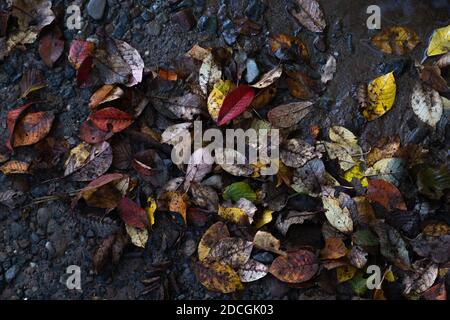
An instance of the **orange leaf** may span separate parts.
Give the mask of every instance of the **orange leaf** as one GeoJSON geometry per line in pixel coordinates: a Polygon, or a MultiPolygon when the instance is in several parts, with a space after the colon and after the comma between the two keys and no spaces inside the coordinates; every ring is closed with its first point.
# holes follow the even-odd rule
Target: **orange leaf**
{"type": "Polygon", "coordinates": [[[407,210],[406,205],[400,192],[395,186],[388,182],[384,180],[380,179],[369,180],[369,183],[367,195],[368,199],[379,204],[385,208],[389,211],[397,210],[407,210]]]}
{"type": "Polygon", "coordinates": [[[2,171],[5,175],[14,174],[20,174],[29,173],[28,170],[29,170],[30,164],[25,162],[13,160],[11,160],[0,167],[0,171],[2,171]]]}
{"type": "Polygon", "coordinates": [[[54,118],[54,114],[51,112],[35,112],[26,114],[18,123],[13,134],[12,141],[13,147],[26,146],[34,144],[38,142],[46,136],[49,132],[51,128],[54,118]]]}
{"type": "Polygon", "coordinates": [[[321,250],[321,251],[320,255],[321,259],[338,259],[345,256],[347,253],[347,249],[342,239],[333,237],[326,239],[325,247],[321,250]]]}
{"type": "Polygon", "coordinates": [[[125,129],[133,123],[133,119],[132,116],[125,112],[120,110],[113,107],[107,107],[96,112],[90,115],[89,118],[94,124],[97,128],[101,130],[106,132],[111,131],[115,133],[119,132],[125,129]]]}
{"type": "Polygon", "coordinates": [[[312,252],[305,250],[299,250],[294,252],[288,252],[287,256],[280,256],[275,259],[272,263],[269,269],[269,272],[281,281],[289,283],[299,283],[307,281],[311,279],[315,275],[318,270],[318,265],[316,257],[312,252]]]}

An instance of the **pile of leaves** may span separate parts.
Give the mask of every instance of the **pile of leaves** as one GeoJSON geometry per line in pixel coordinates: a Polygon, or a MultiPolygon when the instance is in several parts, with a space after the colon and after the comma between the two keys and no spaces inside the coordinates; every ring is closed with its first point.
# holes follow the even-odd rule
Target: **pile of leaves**
{"type": "MultiPolygon", "coordinates": [[[[64,139],[51,136],[53,122],[58,120],[53,111],[45,111],[45,101],[32,100],[8,112],[7,125],[9,137],[0,153],[1,171],[6,175],[29,175],[42,170],[63,171],[57,178],[84,183],[82,188],[70,194],[73,213],[82,215],[85,208],[96,209],[123,221],[123,230],[105,239],[93,256],[93,269],[99,274],[110,261],[117,263],[129,243],[144,249],[153,229],[158,226],[155,213],[176,214],[180,223],[200,227],[210,224],[198,244],[198,257],[190,264],[198,279],[208,290],[225,293],[242,290],[247,282],[257,281],[269,274],[293,288],[318,288],[328,293],[335,292],[337,286],[346,285],[356,295],[367,298],[385,299],[399,293],[407,298],[446,299],[445,280],[450,260],[450,232],[448,210],[450,175],[448,163],[436,164],[428,150],[418,145],[401,145],[399,137],[390,137],[364,151],[353,131],[339,125],[326,128],[310,125],[307,135],[301,134],[302,120],[318,108],[317,102],[338,68],[336,56],[330,54],[324,65],[311,65],[309,52],[300,35],[270,34],[267,39],[268,60],[258,66],[266,72],[260,77],[252,77],[254,60],[241,49],[233,46],[209,48],[196,45],[174,62],[173,68],[145,67],[139,52],[126,42],[112,38],[100,31],[90,37],[72,41],[68,55],[69,62],[76,71],[76,86],[95,89],[87,108],[90,114],[79,128],[79,144],[70,147],[64,139]],[[271,177],[260,173],[268,163],[210,164],[206,147],[201,145],[189,156],[187,165],[171,163],[171,155],[192,143],[194,121],[202,121],[203,128],[280,129],[280,159],[274,162],[279,171],[271,177]],[[382,277],[376,289],[368,290],[368,269],[372,264],[381,267],[382,277]],[[24,146],[34,146],[40,156],[31,163],[18,160],[24,146]],[[289,93],[293,101],[275,107],[271,105],[279,91],[289,93]],[[149,114],[163,120],[161,126],[150,127],[146,123],[149,114]],[[304,232],[319,241],[298,241],[304,232]],[[153,95],[150,90],[158,90],[165,95],[153,95]],[[172,96],[181,87],[184,94],[172,96]]],[[[64,41],[48,1],[18,1],[0,17],[0,59],[4,59],[10,52],[39,38],[39,53],[44,63],[51,69],[63,53],[64,41]],[[23,11],[39,18],[30,23],[23,11]]],[[[411,107],[418,119],[434,129],[448,106],[449,85],[443,75],[450,64],[450,26],[435,30],[429,44],[426,61],[416,64],[418,79],[411,93],[411,107]]],[[[397,89],[394,69],[370,82],[359,86],[357,98],[363,117],[368,121],[375,121],[394,107],[397,89]]],[[[387,54],[403,55],[414,49],[421,39],[411,29],[395,26],[382,31],[372,39],[372,45],[387,54]]],[[[326,31],[326,19],[316,0],[297,0],[289,13],[309,32],[323,35],[326,31]]],[[[27,70],[21,81],[22,97],[27,98],[46,86],[37,70],[27,70]]],[[[248,19],[235,22],[237,37],[260,36],[260,25],[248,19]]],[[[17,190],[0,193],[0,202],[14,208],[23,194],[17,190]]]]}

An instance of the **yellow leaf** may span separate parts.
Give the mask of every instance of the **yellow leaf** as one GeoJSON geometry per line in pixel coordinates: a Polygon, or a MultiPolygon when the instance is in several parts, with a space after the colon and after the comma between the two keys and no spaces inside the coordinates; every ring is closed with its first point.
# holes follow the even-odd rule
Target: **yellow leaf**
{"type": "Polygon", "coordinates": [[[214,224],[210,227],[208,229],[203,235],[198,245],[198,256],[200,261],[202,261],[206,258],[213,247],[222,239],[230,237],[230,235],[227,227],[224,223],[219,221],[214,224]]]}
{"type": "Polygon", "coordinates": [[[258,229],[265,225],[266,224],[270,223],[272,221],[273,217],[272,215],[274,211],[267,209],[265,209],[263,213],[255,223],[255,227],[258,229]]]}
{"type": "Polygon", "coordinates": [[[344,179],[349,182],[351,182],[353,178],[356,178],[358,180],[360,180],[362,186],[364,187],[368,187],[368,181],[361,169],[360,164],[356,165],[351,169],[345,172],[344,175],[344,179]]]}
{"type": "Polygon", "coordinates": [[[371,81],[368,86],[367,105],[362,111],[363,115],[367,120],[371,121],[376,119],[383,115],[392,108],[395,100],[396,94],[396,84],[393,72],[390,72],[371,81]]]}
{"type": "Polygon", "coordinates": [[[127,232],[130,237],[133,244],[139,247],[144,248],[145,248],[146,244],[148,240],[148,233],[147,229],[139,229],[132,226],[126,224],[125,226],[127,232]]]}
{"type": "Polygon", "coordinates": [[[157,205],[155,199],[152,197],[148,197],[147,202],[147,206],[145,209],[146,212],[151,226],[153,225],[155,221],[154,214],[157,208],[157,205]]]}
{"type": "Polygon", "coordinates": [[[289,187],[291,184],[292,179],[293,175],[293,169],[289,167],[288,167],[281,161],[276,161],[276,165],[278,166],[277,181],[276,188],[280,187],[283,182],[289,187]]]}
{"type": "Polygon", "coordinates": [[[231,266],[217,262],[206,264],[200,263],[195,264],[194,270],[197,277],[200,282],[209,290],[224,293],[231,293],[244,288],[238,274],[233,270],[231,266]]]}
{"type": "Polygon", "coordinates": [[[432,36],[430,43],[427,50],[427,55],[429,56],[433,56],[437,55],[444,54],[450,51],[450,25],[447,26],[442,28],[436,29],[432,36]]]}
{"type": "Polygon", "coordinates": [[[386,281],[391,282],[395,282],[395,277],[392,271],[391,270],[387,270],[384,276],[384,279],[385,277],[386,281]]]}
{"type": "Polygon", "coordinates": [[[342,266],[337,268],[337,279],[339,283],[341,283],[349,280],[353,278],[357,270],[355,267],[348,265],[346,266],[342,266]]]}
{"type": "Polygon", "coordinates": [[[29,173],[29,171],[30,163],[20,161],[12,160],[0,167],[0,171],[2,171],[4,175],[15,174],[20,174],[29,173]]]}
{"type": "Polygon", "coordinates": [[[182,192],[170,191],[172,192],[167,192],[166,195],[170,200],[169,201],[168,207],[170,211],[174,212],[178,212],[182,216],[185,223],[186,223],[186,213],[187,209],[185,200],[185,196],[182,192]]]}
{"type": "Polygon", "coordinates": [[[381,32],[372,39],[372,43],[377,47],[384,53],[402,55],[415,48],[420,41],[418,35],[413,31],[409,29],[404,27],[397,26],[395,27],[391,27],[381,32]]]}
{"type": "Polygon", "coordinates": [[[241,208],[231,207],[227,208],[225,207],[219,206],[218,215],[224,219],[232,222],[238,224],[247,224],[249,220],[247,215],[244,210],[240,209],[241,208]]]}
{"type": "Polygon", "coordinates": [[[234,88],[234,84],[229,80],[219,80],[214,86],[208,98],[207,104],[208,110],[213,120],[217,122],[218,115],[221,107],[225,98],[230,90],[234,88]]]}

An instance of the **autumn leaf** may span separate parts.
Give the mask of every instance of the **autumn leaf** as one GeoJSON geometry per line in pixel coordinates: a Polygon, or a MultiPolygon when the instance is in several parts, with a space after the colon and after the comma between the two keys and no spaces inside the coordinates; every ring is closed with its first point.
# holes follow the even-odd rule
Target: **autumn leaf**
{"type": "Polygon", "coordinates": [[[237,201],[242,198],[245,198],[252,202],[256,200],[256,194],[249,185],[245,182],[236,182],[226,187],[224,191],[223,192],[223,197],[226,201],[227,200],[237,201]]]}
{"type": "Polygon", "coordinates": [[[99,129],[106,132],[111,131],[115,133],[119,132],[125,129],[133,123],[133,117],[127,113],[113,107],[108,107],[92,113],[88,119],[92,121],[95,126],[99,129]]]}
{"type": "Polygon", "coordinates": [[[128,225],[136,228],[143,229],[147,228],[149,226],[149,222],[146,211],[133,201],[128,198],[122,198],[118,204],[117,208],[123,221],[128,225]]]}
{"type": "Polygon", "coordinates": [[[76,70],[80,69],[80,68],[82,64],[86,59],[87,58],[93,56],[95,50],[95,46],[94,42],[88,41],[78,40],[74,40],[71,44],[69,51],[69,55],[68,57],[69,61],[76,70]]]}
{"type": "Polygon", "coordinates": [[[119,86],[115,85],[104,85],[96,91],[94,93],[91,97],[90,99],[89,106],[91,109],[95,109],[98,106],[104,103],[116,100],[123,96],[124,92],[119,86]]]}
{"type": "Polygon", "coordinates": [[[326,210],[325,215],[327,219],[333,227],[340,231],[344,233],[351,233],[353,230],[353,221],[349,210],[347,207],[343,207],[342,204],[344,199],[341,192],[338,198],[330,196],[324,195],[322,198],[323,205],[325,210],[326,210]]]}
{"type": "Polygon", "coordinates": [[[224,293],[231,293],[243,289],[243,284],[242,284],[238,274],[235,272],[231,266],[219,263],[220,262],[205,263],[197,262],[194,266],[194,271],[196,275],[198,280],[209,290],[224,293]]]}
{"type": "Polygon", "coordinates": [[[308,221],[312,220],[316,218],[317,214],[313,212],[303,211],[303,212],[291,210],[286,214],[288,215],[282,215],[280,214],[277,219],[275,225],[278,231],[285,237],[289,229],[292,225],[298,224],[302,224],[306,221],[308,221]]]}
{"type": "Polygon", "coordinates": [[[51,26],[51,28],[46,30],[46,31],[43,35],[41,34],[39,42],[39,54],[43,62],[51,69],[55,63],[59,59],[62,54],[64,50],[64,44],[63,35],[59,27],[55,24],[51,26]]]}
{"type": "Polygon", "coordinates": [[[268,267],[262,263],[252,259],[250,259],[243,265],[241,265],[237,271],[241,281],[245,283],[247,282],[251,282],[256,281],[262,278],[267,275],[268,271],[268,267]]]}
{"type": "Polygon", "coordinates": [[[427,55],[429,56],[433,56],[447,53],[450,49],[450,25],[448,25],[448,26],[436,29],[433,34],[430,41],[429,45],[427,49],[427,55]]]}
{"type": "Polygon", "coordinates": [[[281,105],[270,110],[267,116],[269,121],[274,127],[281,128],[288,128],[295,125],[302,119],[311,111],[311,107],[314,103],[310,101],[306,101],[304,102],[295,102],[281,105]]]}
{"type": "Polygon", "coordinates": [[[309,60],[309,54],[308,50],[306,46],[299,37],[292,36],[282,33],[280,33],[269,37],[269,46],[273,55],[281,60],[294,60],[299,59],[305,61],[309,60]]]}
{"type": "Polygon", "coordinates": [[[320,258],[323,259],[338,259],[344,257],[347,253],[347,249],[342,239],[340,238],[335,238],[331,237],[333,238],[327,238],[325,242],[325,247],[321,250],[320,254],[320,258]]]}
{"type": "Polygon", "coordinates": [[[364,117],[369,121],[375,120],[383,115],[392,108],[395,100],[396,94],[396,84],[393,72],[391,72],[373,80],[368,84],[367,91],[367,105],[362,111],[364,117]]]}
{"type": "Polygon", "coordinates": [[[397,210],[407,210],[406,205],[400,192],[395,186],[388,182],[384,180],[378,179],[370,179],[367,194],[368,199],[381,205],[389,211],[397,210]]]}
{"type": "Polygon", "coordinates": [[[169,211],[175,212],[180,214],[184,221],[185,223],[186,221],[186,215],[187,209],[186,198],[185,194],[179,191],[170,191],[166,192],[160,196],[160,200],[168,202],[167,203],[167,207],[169,211]]]}
{"type": "Polygon", "coordinates": [[[6,142],[6,146],[9,150],[13,151],[12,141],[16,125],[19,119],[25,110],[27,110],[30,106],[34,104],[36,102],[31,102],[9,111],[7,114],[6,122],[7,124],[7,129],[9,134],[9,138],[6,142]]]}
{"type": "Polygon", "coordinates": [[[255,227],[256,228],[258,229],[267,224],[271,222],[273,218],[273,213],[275,212],[269,209],[265,209],[263,212],[254,223],[255,227]]]}
{"type": "Polygon", "coordinates": [[[234,268],[237,268],[245,264],[249,260],[253,247],[253,243],[240,238],[232,237],[227,237],[221,239],[216,242],[209,252],[208,256],[205,258],[209,262],[216,261],[224,264],[229,265],[234,268]]]}
{"type": "Polygon", "coordinates": [[[133,244],[138,247],[145,248],[147,242],[149,237],[147,229],[140,229],[127,224],[125,224],[127,234],[129,235],[133,244]]]}
{"type": "Polygon", "coordinates": [[[441,167],[435,168],[428,166],[421,166],[417,174],[417,184],[418,188],[421,193],[426,195],[432,199],[437,199],[441,198],[444,194],[444,190],[450,189],[450,171],[448,166],[442,165],[441,167]]]}
{"type": "Polygon", "coordinates": [[[202,64],[199,70],[199,84],[202,92],[204,96],[207,96],[209,91],[215,83],[221,80],[222,72],[217,64],[214,59],[212,52],[208,50],[203,53],[202,61],[203,59],[202,64]]]}
{"type": "Polygon", "coordinates": [[[288,252],[287,256],[279,256],[274,260],[269,268],[269,272],[281,281],[289,283],[299,283],[307,281],[311,279],[315,275],[318,270],[318,264],[316,256],[312,252],[305,250],[297,250],[299,251],[288,252]]]}
{"type": "Polygon", "coordinates": [[[20,119],[16,125],[12,138],[12,146],[17,147],[31,145],[36,143],[43,139],[50,131],[54,118],[54,114],[51,112],[46,112],[43,111],[39,112],[28,113],[20,119]]]}
{"type": "Polygon", "coordinates": [[[108,209],[112,209],[116,207],[123,196],[126,196],[127,188],[124,190],[120,188],[123,185],[119,182],[126,182],[129,178],[123,174],[117,173],[103,175],[92,181],[85,187],[79,192],[78,198],[82,197],[86,202],[89,206],[108,209]]]}
{"type": "Polygon", "coordinates": [[[17,174],[25,174],[29,173],[29,171],[30,163],[24,162],[22,161],[12,160],[7,162],[0,167],[0,171],[2,171],[4,175],[17,174]]]}
{"type": "Polygon", "coordinates": [[[206,258],[213,247],[222,239],[230,237],[230,235],[227,227],[224,223],[219,221],[212,225],[207,230],[203,235],[198,245],[198,256],[200,261],[202,261],[206,258]]]}
{"type": "Polygon", "coordinates": [[[220,110],[223,104],[225,98],[231,90],[235,87],[233,83],[229,80],[219,80],[214,86],[208,97],[207,103],[208,111],[214,121],[217,121],[220,110]]]}
{"type": "Polygon", "coordinates": [[[81,124],[78,135],[80,139],[87,143],[92,144],[96,144],[110,139],[110,138],[115,134],[111,131],[106,132],[99,129],[95,126],[91,120],[87,120],[81,124]]]}
{"type": "Polygon", "coordinates": [[[372,39],[372,44],[385,53],[390,54],[403,55],[410,51],[414,49],[420,41],[418,35],[413,31],[405,27],[395,26],[386,29],[382,31],[374,37],[372,39]]]}
{"type": "Polygon", "coordinates": [[[417,82],[414,87],[411,97],[411,106],[414,112],[418,117],[421,121],[429,125],[434,128],[441,118],[443,113],[443,105],[442,100],[438,92],[432,89],[425,88],[420,82],[417,82]]]}
{"type": "Polygon", "coordinates": [[[149,223],[150,223],[150,226],[153,226],[155,222],[155,219],[154,214],[157,208],[157,204],[154,198],[150,197],[148,197],[147,202],[147,206],[144,208],[147,214],[149,223]]]}
{"type": "Polygon", "coordinates": [[[286,255],[285,251],[280,250],[280,244],[281,246],[280,240],[274,237],[271,233],[264,231],[257,231],[257,232],[254,237],[253,242],[253,243],[257,248],[268,251],[273,252],[280,255],[286,255]]]}
{"type": "Polygon", "coordinates": [[[208,174],[212,171],[213,158],[210,153],[210,150],[206,148],[200,148],[196,150],[191,156],[186,170],[184,189],[187,190],[191,182],[199,182],[208,174]]]}
{"type": "Polygon", "coordinates": [[[35,69],[27,69],[23,74],[19,85],[20,87],[21,95],[22,99],[26,97],[33,92],[37,91],[47,86],[42,74],[39,70],[35,69]]]}
{"type": "Polygon", "coordinates": [[[254,97],[254,90],[249,86],[245,85],[241,85],[229,92],[225,98],[221,107],[218,115],[217,122],[219,126],[226,124],[244,112],[251,103],[254,97]]]}
{"type": "Polygon", "coordinates": [[[254,215],[257,210],[256,206],[250,201],[244,198],[240,198],[234,205],[228,202],[223,204],[224,205],[219,206],[218,215],[224,219],[232,222],[238,224],[252,224],[254,215]]]}
{"type": "Polygon", "coordinates": [[[264,74],[258,82],[250,86],[257,89],[262,89],[267,87],[273,84],[275,81],[279,79],[281,75],[283,70],[282,67],[277,67],[273,69],[264,74]]]}
{"type": "Polygon", "coordinates": [[[289,12],[297,19],[299,23],[306,27],[309,30],[313,32],[323,32],[326,26],[326,22],[324,18],[324,15],[317,0],[297,0],[294,2],[298,5],[293,9],[289,12]]]}
{"type": "Polygon", "coordinates": [[[281,152],[280,153],[281,160],[286,166],[296,168],[302,167],[304,165],[312,159],[317,158],[321,158],[322,154],[314,147],[307,143],[307,142],[300,139],[289,139],[283,143],[281,152]]]}

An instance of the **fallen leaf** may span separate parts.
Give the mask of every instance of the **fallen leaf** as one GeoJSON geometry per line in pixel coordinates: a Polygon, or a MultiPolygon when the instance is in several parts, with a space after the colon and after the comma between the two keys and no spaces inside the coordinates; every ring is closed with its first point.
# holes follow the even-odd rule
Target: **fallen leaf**
{"type": "Polygon", "coordinates": [[[51,26],[51,28],[46,30],[46,31],[43,35],[41,34],[39,42],[39,54],[42,60],[47,67],[52,68],[55,63],[59,59],[62,54],[64,50],[64,42],[63,35],[60,28],[55,24],[51,26]]]}
{"type": "Polygon", "coordinates": [[[433,89],[441,93],[446,93],[450,91],[450,89],[447,83],[447,80],[442,77],[441,73],[441,69],[437,66],[421,66],[419,67],[420,77],[421,81],[425,84],[429,86],[433,89]]]}
{"type": "Polygon", "coordinates": [[[411,106],[414,112],[418,117],[421,121],[429,125],[434,128],[441,118],[443,113],[443,105],[442,100],[438,92],[432,89],[424,88],[420,82],[417,82],[414,87],[411,97],[411,106]]]}
{"type": "Polygon", "coordinates": [[[422,166],[419,170],[417,174],[417,185],[420,193],[424,194],[432,199],[440,199],[444,195],[444,191],[450,188],[450,171],[448,166],[442,165],[441,167],[435,168],[428,166],[422,166]]]}
{"type": "Polygon", "coordinates": [[[450,25],[448,25],[448,26],[436,29],[433,34],[430,41],[429,45],[427,49],[427,55],[429,56],[433,56],[447,53],[450,49],[450,25]]]}
{"type": "Polygon", "coordinates": [[[92,144],[96,144],[107,140],[111,138],[111,137],[115,134],[111,131],[106,132],[99,129],[93,124],[91,120],[87,120],[81,124],[78,135],[80,139],[87,143],[92,144]]]}
{"type": "Polygon", "coordinates": [[[24,193],[20,191],[10,190],[5,190],[7,191],[0,192],[0,204],[2,204],[6,206],[11,209],[12,209],[22,204],[25,199],[25,195],[24,193]]]}
{"type": "Polygon", "coordinates": [[[268,119],[273,126],[277,128],[288,128],[295,125],[309,113],[312,109],[310,108],[314,103],[310,101],[305,101],[303,102],[295,102],[282,105],[276,107],[269,111],[268,116],[267,114],[268,119]]]}
{"type": "Polygon", "coordinates": [[[15,147],[26,146],[34,144],[38,142],[44,138],[50,131],[54,118],[54,114],[51,112],[33,112],[25,115],[19,120],[15,127],[14,132],[12,138],[12,146],[15,147]]]}
{"type": "Polygon", "coordinates": [[[370,179],[367,194],[367,198],[371,201],[375,202],[379,204],[389,211],[398,210],[407,210],[406,205],[400,192],[396,187],[387,181],[379,179],[370,179]]]}
{"type": "Polygon", "coordinates": [[[166,192],[160,196],[160,200],[166,201],[167,203],[168,210],[174,212],[179,213],[185,222],[186,222],[186,213],[187,209],[186,198],[185,194],[179,191],[170,191],[166,192]]]}
{"type": "Polygon", "coordinates": [[[328,58],[326,63],[322,66],[320,71],[322,84],[323,83],[327,84],[326,83],[332,80],[336,71],[337,65],[335,57],[331,54],[328,58]]]}
{"type": "Polygon", "coordinates": [[[368,258],[367,260],[368,253],[362,248],[358,246],[353,246],[348,254],[348,257],[350,264],[359,269],[362,269],[367,263],[368,258]]]}
{"type": "Polygon", "coordinates": [[[300,139],[289,139],[283,143],[282,148],[280,155],[282,161],[285,165],[290,167],[297,168],[301,167],[305,164],[312,159],[317,158],[321,158],[322,154],[318,151],[312,146],[306,142],[300,139]]]}
{"type": "Polygon", "coordinates": [[[214,121],[217,121],[219,113],[222,106],[225,98],[231,90],[235,87],[233,83],[229,80],[219,80],[219,82],[215,83],[213,88],[208,97],[207,103],[208,111],[214,121]]]}
{"type": "Polygon", "coordinates": [[[10,160],[1,166],[0,169],[5,175],[16,174],[27,174],[29,173],[30,163],[14,160],[10,160]]]}
{"type": "Polygon", "coordinates": [[[262,214],[255,222],[255,228],[259,229],[263,226],[271,222],[273,218],[273,213],[275,212],[269,209],[265,209],[262,214]]]}
{"type": "Polygon", "coordinates": [[[445,263],[450,261],[450,234],[445,234],[437,236],[428,236],[424,234],[420,234],[419,236],[411,241],[411,245],[415,253],[422,257],[426,257],[436,263],[445,263]]]}
{"type": "Polygon", "coordinates": [[[94,253],[92,257],[92,261],[93,269],[94,273],[99,274],[105,267],[108,261],[108,260],[111,256],[111,252],[115,239],[115,234],[112,234],[107,237],[101,242],[99,246],[94,253]]]}
{"type": "Polygon", "coordinates": [[[372,39],[372,44],[385,53],[390,54],[403,55],[412,50],[416,47],[420,40],[417,34],[413,31],[405,27],[397,26],[393,26],[395,27],[390,27],[382,31],[374,37],[372,39]]]}
{"type": "Polygon", "coordinates": [[[168,101],[168,105],[164,107],[168,109],[178,118],[191,121],[195,116],[200,115],[203,111],[205,105],[205,101],[200,95],[189,93],[183,96],[170,98],[168,101]]]}
{"type": "Polygon", "coordinates": [[[242,198],[237,201],[235,205],[233,205],[230,203],[224,203],[223,205],[219,206],[218,215],[224,219],[232,222],[238,224],[252,224],[254,215],[257,210],[256,206],[250,201],[244,198],[242,198]]]}
{"type": "Polygon", "coordinates": [[[133,117],[127,113],[113,107],[107,107],[91,114],[88,119],[99,129],[103,131],[117,133],[125,129],[130,126],[133,122],[133,117]]]}
{"type": "Polygon", "coordinates": [[[210,89],[211,91],[212,86],[216,83],[221,80],[222,72],[219,67],[214,60],[213,54],[209,51],[205,52],[202,60],[202,64],[199,70],[199,83],[202,93],[207,96],[210,89]]]}
{"type": "Polygon", "coordinates": [[[407,273],[406,277],[403,280],[404,289],[403,293],[407,295],[411,293],[419,294],[424,292],[430,288],[434,283],[438,275],[438,271],[439,269],[437,264],[428,262],[425,260],[418,260],[412,264],[412,271],[407,273]]]}
{"type": "Polygon", "coordinates": [[[427,290],[422,294],[422,298],[426,300],[440,300],[444,301],[447,300],[447,295],[446,290],[445,283],[441,283],[435,285],[427,290]]]}
{"type": "Polygon", "coordinates": [[[396,95],[396,84],[393,72],[391,72],[373,80],[368,84],[367,91],[367,104],[366,108],[362,110],[363,115],[367,121],[371,121],[376,119],[380,117],[384,114],[391,109],[394,103],[396,95]]]}
{"type": "Polygon", "coordinates": [[[371,167],[367,169],[364,173],[364,175],[373,179],[382,179],[387,181],[395,185],[399,185],[401,180],[405,174],[406,170],[406,165],[405,161],[401,158],[386,158],[378,161],[371,167]]]}
{"type": "Polygon", "coordinates": [[[280,244],[281,246],[280,240],[274,237],[271,233],[263,231],[257,231],[257,232],[254,237],[253,242],[254,246],[260,249],[267,251],[273,252],[280,255],[286,255],[285,251],[280,250],[280,244]]]}
{"type": "Polygon", "coordinates": [[[123,221],[128,225],[137,228],[141,229],[145,229],[149,226],[149,222],[146,211],[133,201],[128,198],[123,197],[120,201],[117,208],[123,221]]]}
{"type": "Polygon", "coordinates": [[[253,243],[249,241],[244,240],[240,238],[227,237],[219,240],[214,245],[209,252],[208,256],[205,258],[209,262],[216,261],[224,264],[229,265],[233,268],[238,268],[243,265],[249,260],[253,247],[253,243]]]}
{"type": "Polygon", "coordinates": [[[351,182],[355,179],[360,183],[362,187],[367,187],[368,185],[368,181],[366,177],[366,173],[365,173],[361,170],[361,166],[359,164],[357,165],[356,165],[352,168],[344,173],[344,177],[343,177],[346,181],[351,182]]]}
{"type": "Polygon", "coordinates": [[[368,166],[371,166],[381,159],[393,157],[400,149],[400,138],[397,136],[394,137],[384,138],[380,140],[378,144],[370,150],[366,157],[366,162],[368,166]]]}
{"type": "Polygon", "coordinates": [[[125,224],[127,234],[129,235],[133,244],[138,247],[145,248],[147,242],[149,237],[147,229],[140,229],[127,224],[125,224]]]}
{"type": "Polygon", "coordinates": [[[362,229],[357,231],[352,235],[352,240],[356,245],[364,247],[371,247],[379,245],[379,243],[378,239],[370,230],[366,229],[362,229]]]}
{"type": "Polygon", "coordinates": [[[94,93],[91,97],[90,99],[89,106],[91,109],[95,109],[98,106],[104,103],[113,101],[118,99],[124,95],[124,92],[119,86],[115,85],[104,85],[96,91],[94,93]]]}
{"type": "Polygon", "coordinates": [[[21,98],[25,98],[26,97],[31,93],[39,90],[47,86],[47,85],[41,72],[37,69],[27,69],[23,74],[20,82],[19,85],[21,93],[21,98]]]}
{"type": "Polygon", "coordinates": [[[217,244],[219,240],[230,237],[230,235],[227,227],[224,223],[219,221],[209,227],[207,231],[203,235],[198,245],[198,256],[200,261],[202,261],[208,256],[211,249],[217,244]]]}
{"type": "Polygon", "coordinates": [[[281,33],[269,37],[269,46],[273,55],[281,60],[294,60],[299,59],[305,61],[309,60],[309,54],[306,45],[302,42],[300,38],[288,35],[281,33]]]}
{"type": "Polygon", "coordinates": [[[332,238],[327,238],[325,241],[325,247],[321,250],[320,254],[320,258],[323,259],[338,259],[343,257],[346,256],[348,250],[347,249],[342,239],[340,238],[336,238],[330,237],[332,238]]]}
{"type": "Polygon", "coordinates": [[[343,200],[342,193],[338,197],[340,198],[335,198],[331,196],[323,196],[322,200],[325,211],[326,209],[325,215],[327,219],[333,227],[340,231],[344,233],[351,233],[353,230],[353,221],[349,209],[346,207],[342,207],[343,200]]]}
{"type": "Polygon", "coordinates": [[[275,81],[279,79],[281,75],[283,70],[282,67],[277,67],[273,69],[264,74],[259,81],[252,85],[251,86],[258,89],[262,89],[267,87],[273,84],[275,81]]]}
{"type": "Polygon", "coordinates": [[[320,159],[312,159],[303,166],[295,170],[292,179],[292,183],[291,188],[297,192],[307,194],[314,197],[318,196],[321,191],[322,186],[327,184],[325,173],[325,167],[323,161],[320,159]]]}
{"type": "Polygon", "coordinates": [[[326,26],[326,22],[322,11],[319,4],[316,0],[296,0],[297,7],[289,11],[297,19],[299,23],[306,27],[309,30],[313,32],[323,32],[326,26]]]}
{"type": "Polygon", "coordinates": [[[342,283],[350,280],[353,279],[356,273],[357,269],[354,267],[350,265],[345,265],[337,268],[336,271],[337,279],[338,283],[342,283]]]}
{"type": "Polygon", "coordinates": [[[357,211],[357,222],[360,224],[370,225],[371,223],[372,222],[376,220],[375,213],[370,203],[366,197],[364,196],[357,196],[352,199],[355,203],[357,211]]]}
{"type": "Polygon", "coordinates": [[[217,122],[219,126],[227,124],[229,122],[245,111],[251,103],[253,99],[255,94],[253,89],[249,86],[245,85],[241,85],[229,92],[225,98],[221,107],[218,115],[217,122]]]}
{"type": "Polygon", "coordinates": [[[318,264],[316,256],[312,252],[305,250],[297,250],[299,251],[288,252],[287,256],[279,256],[274,260],[269,268],[269,272],[281,281],[288,283],[299,283],[307,281],[311,279],[315,275],[318,270],[318,264]]]}
{"type": "Polygon", "coordinates": [[[198,183],[194,182],[190,186],[191,200],[194,204],[198,206],[206,209],[207,211],[216,213],[218,211],[219,203],[219,198],[216,191],[212,187],[198,183]]]}
{"type": "Polygon", "coordinates": [[[188,129],[192,127],[192,123],[190,122],[186,122],[184,123],[177,124],[167,127],[166,130],[162,133],[161,138],[161,143],[166,143],[170,144],[174,146],[178,144],[179,142],[184,140],[183,137],[189,137],[189,139],[185,140],[189,140],[189,144],[190,146],[190,133],[188,129]]]}
{"type": "Polygon", "coordinates": [[[186,191],[189,187],[191,182],[199,182],[208,174],[212,171],[212,165],[214,161],[208,148],[200,148],[195,150],[191,156],[186,170],[185,180],[184,184],[184,188],[186,191]]]}
{"type": "Polygon", "coordinates": [[[244,198],[250,201],[254,202],[257,198],[256,194],[253,190],[249,185],[248,183],[244,182],[236,182],[226,187],[222,194],[224,199],[227,200],[237,201],[242,198],[244,198]]]}
{"type": "Polygon", "coordinates": [[[288,89],[291,95],[296,98],[304,100],[309,100],[317,98],[317,94],[323,90],[323,84],[318,80],[314,79],[307,74],[303,72],[299,71],[292,71],[286,70],[287,77],[287,81],[288,89]]]}
{"type": "Polygon", "coordinates": [[[308,211],[302,212],[290,210],[286,216],[279,215],[276,221],[275,225],[278,231],[285,237],[291,225],[298,224],[302,224],[306,221],[311,220],[315,218],[317,214],[313,212],[306,212],[308,211]]]}
{"type": "Polygon", "coordinates": [[[82,197],[86,202],[89,206],[107,209],[112,209],[116,207],[123,196],[125,196],[127,190],[123,190],[119,189],[120,183],[119,185],[120,180],[129,179],[128,177],[122,174],[118,173],[112,173],[103,175],[92,181],[85,187],[79,192],[78,198],[82,197]]]}
{"type": "Polygon", "coordinates": [[[243,265],[241,265],[237,271],[237,273],[239,276],[241,281],[245,283],[247,282],[251,282],[256,281],[262,278],[267,275],[268,271],[268,267],[262,263],[252,259],[250,259],[243,265]]]}
{"type": "Polygon", "coordinates": [[[95,43],[90,41],[74,40],[71,44],[69,51],[69,55],[68,57],[69,61],[73,67],[77,70],[79,70],[83,63],[88,57],[92,57],[94,53],[95,49],[95,43]]]}
{"type": "Polygon", "coordinates": [[[243,284],[242,284],[238,274],[233,270],[231,266],[222,264],[218,262],[208,263],[201,263],[199,262],[194,265],[194,271],[196,275],[198,280],[209,290],[224,293],[231,293],[243,289],[243,284]]]}

